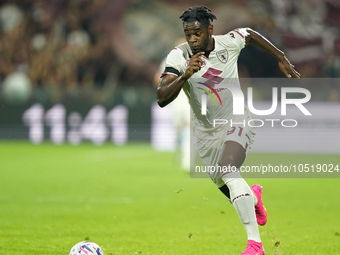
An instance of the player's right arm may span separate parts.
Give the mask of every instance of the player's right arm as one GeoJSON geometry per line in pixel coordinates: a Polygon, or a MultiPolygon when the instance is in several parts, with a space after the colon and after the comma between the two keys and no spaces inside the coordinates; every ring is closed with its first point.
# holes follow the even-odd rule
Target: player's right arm
{"type": "Polygon", "coordinates": [[[203,63],[201,57],[205,52],[200,52],[189,59],[188,66],[183,74],[179,76],[169,73],[165,74],[160,80],[157,91],[157,102],[160,107],[164,107],[173,101],[177,97],[181,90],[183,86],[192,75],[200,70],[203,63]]]}

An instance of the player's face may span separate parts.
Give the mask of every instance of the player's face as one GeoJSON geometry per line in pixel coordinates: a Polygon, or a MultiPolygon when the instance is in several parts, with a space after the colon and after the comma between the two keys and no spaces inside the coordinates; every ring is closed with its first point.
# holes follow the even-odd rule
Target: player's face
{"type": "Polygon", "coordinates": [[[207,26],[197,21],[192,21],[194,22],[184,22],[183,26],[185,35],[185,37],[191,49],[193,54],[197,54],[199,52],[204,52],[211,49],[208,49],[210,45],[209,44],[212,38],[212,35],[213,29],[212,25],[207,26]]]}

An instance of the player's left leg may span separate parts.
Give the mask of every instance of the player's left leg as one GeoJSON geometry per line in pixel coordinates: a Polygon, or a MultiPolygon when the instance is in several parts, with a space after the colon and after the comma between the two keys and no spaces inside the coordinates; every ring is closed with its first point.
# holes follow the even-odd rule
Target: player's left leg
{"type": "MultiPolygon", "coordinates": [[[[264,249],[263,249],[260,237],[255,213],[254,206],[257,202],[257,198],[243,178],[240,176],[239,171],[223,171],[221,174],[221,178],[226,185],[229,191],[231,204],[233,204],[246,231],[248,239],[248,245],[246,251],[241,254],[248,255],[260,255],[264,254],[264,249]]],[[[222,167],[238,169],[241,167],[244,161],[246,154],[245,148],[239,143],[235,141],[226,141],[224,148],[219,164],[222,167]]]]}

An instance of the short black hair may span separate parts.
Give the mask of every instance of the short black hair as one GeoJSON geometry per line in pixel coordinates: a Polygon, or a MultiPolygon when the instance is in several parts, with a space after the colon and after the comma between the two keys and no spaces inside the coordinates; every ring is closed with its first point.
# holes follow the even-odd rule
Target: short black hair
{"type": "Polygon", "coordinates": [[[205,6],[195,6],[189,8],[185,11],[183,13],[179,18],[184,22],[187,22],[198,21],[201,23],[207,25],[205,26],[209,26],[214,19],[217,20],[216,16],[214,15],[210,9],[205,6]]]}

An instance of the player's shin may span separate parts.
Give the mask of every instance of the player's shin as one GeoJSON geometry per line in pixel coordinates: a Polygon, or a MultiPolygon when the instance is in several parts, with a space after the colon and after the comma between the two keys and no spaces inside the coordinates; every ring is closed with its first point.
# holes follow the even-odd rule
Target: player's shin
{"type": "Polygon", "coordinates": [[[224,176],[222,179],[228,187],[230,191],[230,198],[238,214],[240,219],[244,226],[247,232],[248,240],[253,240],[257,242],[261,242],[254,208],[254,197],[253,193],[248,185],[243,178],[239,177],[233,178],[228,178],[228,176],[224,176]]]}

